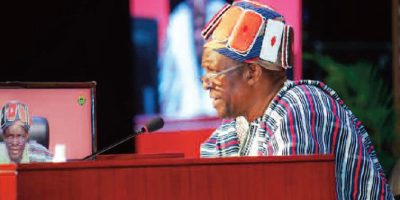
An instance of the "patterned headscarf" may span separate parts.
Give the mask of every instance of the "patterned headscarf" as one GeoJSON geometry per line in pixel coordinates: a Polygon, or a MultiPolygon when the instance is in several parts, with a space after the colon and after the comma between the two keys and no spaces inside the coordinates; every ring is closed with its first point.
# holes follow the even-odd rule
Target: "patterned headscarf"
{"type": "Polygon", "coordinates": [[[291,68],[293,33],[293,29],[289,26],[285,24],[284,17],[268,6],[250,1],[235,1],[232,5],[226,4],[208,23],[202,31],[202,36],[208,41],[204,46],[214,50],[223,55],[240,62],[253,63],[257,63],[265,68],[273,70],[279,70],[291,68]]]}
{"type": "Polygon", "coordinates": [[[10,126],[17,122],[20,125],[28,132],[30,128],[31,122],[31,120],[27,105],[17,101],[10,101],[4,105],[1,111],[1,127],[3,131],[10,126]]]}

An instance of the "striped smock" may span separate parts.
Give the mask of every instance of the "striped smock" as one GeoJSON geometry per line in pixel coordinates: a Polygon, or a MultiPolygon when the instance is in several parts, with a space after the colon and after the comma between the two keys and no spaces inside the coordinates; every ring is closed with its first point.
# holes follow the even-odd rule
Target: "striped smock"
{"type": "Polygon", "coordinates": [[[250,123],[243,140],[238,139],[237,119],[224,122],[201,146],[200,153],[202,157],[256,156],[300,155],[321,154],[335,154],[336,186],[338,199],[394,199],[392,195],[370,139],[365,129],[361,123],[352,113],[339,97],[336,92],[320,81],[302,80],[300,81],[286,81],[283,87],[273,99],[263,115],[250,123]]]}

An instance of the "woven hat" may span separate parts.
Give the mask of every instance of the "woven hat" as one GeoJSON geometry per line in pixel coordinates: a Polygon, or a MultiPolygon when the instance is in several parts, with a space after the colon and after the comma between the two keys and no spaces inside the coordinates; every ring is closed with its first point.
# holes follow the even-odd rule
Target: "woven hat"
{"type": "Polygon", "coordinates": [[[208,23],[202,31],[202,35],[206,42],[205,47],[211,48],[223,55],[240,62],[253,63],[257,63],[268,69],[275,70],[279,70],[291,68],[293,35],[293,31],[292,27],[286,24],[283,16],[270,7],[253,1],[237,1],[232,4],[227,4],[223,7],[217,13],[208,23]]]}
{"type": "Polygon", "coordinates": [[[4,105],[1,111],[1,127],[3,131],[10,126],[17,122],[19,122],[18,124],[22,126],[28,133],[29,130],[31,125],[31,121],[30,116],[27,105],[17,101],[10,101],[4,105]]]}

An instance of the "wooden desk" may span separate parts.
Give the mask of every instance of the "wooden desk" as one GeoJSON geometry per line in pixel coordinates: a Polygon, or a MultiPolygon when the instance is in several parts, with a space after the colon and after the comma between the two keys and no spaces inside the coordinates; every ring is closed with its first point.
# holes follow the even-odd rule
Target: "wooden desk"
{"type": "Polygon", "coordinates": [[[124,159],[111,160],[81,161],[65,163],[46,163],[11,165],[0,165],[0,199],[9,200],[87,200],[97,199],[112,200],[136,199],[153,200],[197,200],[212,199],[225,200],[246,199],[250,200],[265,199],[327,200],[336,198],[334,164],[333,155],[319,156],[241,157],[213,159],[189,159],[185,158],[139,159],[128,160],[124,159]]]}

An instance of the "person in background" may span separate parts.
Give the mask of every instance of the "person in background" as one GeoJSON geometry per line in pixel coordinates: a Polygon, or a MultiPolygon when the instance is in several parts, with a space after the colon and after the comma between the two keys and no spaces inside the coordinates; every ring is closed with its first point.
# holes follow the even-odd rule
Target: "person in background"
{"type": "Polygon", "coordinates": [[[213,132],[209,138],[201,145],[200,156],[204,158],[210,157],[255,156],[306,155],[319,154],[334,154],[335,158],[336,190],[338,199],[394,199],[366,129],[340,98],[337,93],[322,82],[311,80],[292,81],[287,79],[285,70],[291,66],[293,32],[291,27],[286,24],[283,16],[269,6],[251,1],[236,1],[232,5],[227,4],[218,12],[203,30],[202,35],[206,40],[202,62],[206,73],[202,78],[204,89],[209,91],[212,103],[217,112],[219,117],[224,118],[225,122],[213,132]]]}
{"type": "Polygon", "coordinates": [[[26,105],[20,102],[16,101],[10,101],[4,105],[1,111],[1,121],[2,137],[4,142],[0,142],[0,163],[19,163],[42,162],[52,162],[52,156],[45,147],[39,144],[34,141],[29,141],[29,132],[31,121],[30,114],[26,105]]]}
{"type": "Polygon", "coordinates": [[[162,51],[159,65],[160,69],[159,76],[159,84],[158,88],[160,100],[160,112],[165,116],[176,118],[185,118],[215,115],[215,111],[213,109],[205,91],[202,90],[201,84],[197,78],[204,73],[200,65],[202,52],[203,40],[200,33],[207,20],[209,20],[225,2],[221,0],[185,0],[177,5],[170,15],[165,42],[162,51]]]}

